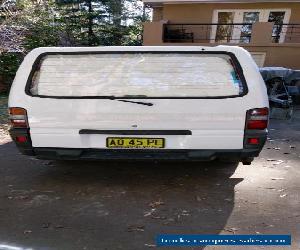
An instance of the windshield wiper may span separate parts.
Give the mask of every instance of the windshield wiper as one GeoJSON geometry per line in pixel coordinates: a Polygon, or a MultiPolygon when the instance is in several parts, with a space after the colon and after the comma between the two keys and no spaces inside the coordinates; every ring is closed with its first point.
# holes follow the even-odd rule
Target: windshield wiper
{"type": "Polygon", "coordinates": [[[120,97],[112,96],[106,96],[104,97],[110,100],[114,100],[122,102],[132,103],[137,104],[149,106],[153,106],[155,104],[148,102],[135,101],[122,99],[120,98],[133,98],[137,99],[142,98],[140,99],[145,98],[148,96],[144,95],[125,95],[120,97]]]}
{"type": "Polygon", "coordinates": [[[149,106],[153,106],[154,104],[153,103],[145,102],[136,101],[124,100],[116,99],[117,101],[131,103],[139,104],[149,106]]]}

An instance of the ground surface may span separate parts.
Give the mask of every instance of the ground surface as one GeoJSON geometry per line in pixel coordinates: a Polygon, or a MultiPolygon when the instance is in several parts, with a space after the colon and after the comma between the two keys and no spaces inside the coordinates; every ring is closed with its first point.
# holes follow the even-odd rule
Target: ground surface
{"type": "MultiPolygon", "coordinates": [[[[128,249],[132,250],[155,248],[155,236],[160,233],[203,234],[292,234],[293,240],[292,249],[300,249],[300,117],[299,112],[291,123],[284,121],[272,121],[269,139],[260,157],[250,166],[215,163],[119,163],[79,162],[67,163],[43,161],[20,155],[7,134],[6,115],[0,116],[0,249],[13,249],[7,247],[18,246],[15,250],[28,249],[128,249]]],[[[204,249],[287,249],[279,247],[207,247],[204,249]]],[[[0,98],[0,110],[5,111],[6,100],[0,98]]]]}

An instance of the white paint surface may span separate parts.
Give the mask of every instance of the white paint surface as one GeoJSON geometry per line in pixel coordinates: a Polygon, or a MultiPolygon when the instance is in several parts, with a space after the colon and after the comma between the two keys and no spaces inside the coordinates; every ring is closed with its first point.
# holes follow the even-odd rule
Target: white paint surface
{"type": "MultiPolygon", "coordinates": [[[[253,108],[268,107],[266,88],[258,69],[250,54],[242,48],[227,46],[208,47],[188,46],[170,47],[166,46],[158,47],[106,47],[84,48],[42,48],[34,50],[27,55],[18,71],[10,93],[9,102],[9,107],[22,107],[27,109],[33,147],[95,148],[106,148],[105,140],[109,135],[79,135],[79,129],[120,130],[134,129],[141,130],[192,130],[192,135],[168,135],[158,136],[166,139],[166,149],[243,149],[243,140],[246,111],[253,108]],[[151,102],[154,106],[148,106],[105,99],[60,99],[33,97],[25,94],[25,86],[33,64],[38,56],[45,52],[57,53],[62,52],[124,52],[128,51],[141,53],[145,51],[177,52],[181,51],[190,52],[195,51],[200,52],[204,50],[214,52],[230,52],[234,54],[241,64],[249,91],[246,96],[234,98],[212,99],[146,99],[140,98],[133,101],[151,102]]],[[[207,84],[213,84],[215,80],[226,79],[227,75],[221,77],[220,72],[228,74],[227,66],[221,59],[222,67],[216,61],[215,65],[203,65],[200,59],[183,60],[186,64],[185,70],[183,70],[184,63],[180,62],[180,56],[175,60],[168,60],[167,63],[171,63],[177,72],[181,72],[184,78],[189,80],[191,84],[202,82],[194,91],[198,94],[203,90],[204,82],[198,72],[203,72],[206,76],[207,84]],[[210,79],[203,68],[211,70],[210,79]],[[186,71],[190,71],[190,76],[184,75],[186,71]],[[197,72],[194,67],[200,68],[197,72]]],[[[120,63],[125,68],[118,68],[116,62],[107,63],[108,74],[112,74],[121,81],[126,81],[118,75],[118,71],[131,69],[131,63],[137,63],[136,58],[125,59],[130,61],[130,65],[120,59],[120,63]],[[115,73],[109,72],[109,68],[116,71],[115,73]]],[[[162,84],[169,86],[182,83],[178,81],[180,75],[168,77],[166,73],[164,78],[154,78],[162,84]]],[[[143,76],[148,73],[153,74],[153,70],[164,72],[165,68],[152,67],[148,66],[139,68],[143,76]]],[[[160,91],[154,92],[143,82],[143,91],[148,90],[147,95],[164,95],[169,92],[160,91]]],[[[117,91],[117,82],[114,78],[113,84],[114,88],[106,88],[110,85],[103,85],[107,94],[117,91]]],[[[91,64],[87,58],[82,58],[83,62],[77,66],[78,70],[84,69],[86,64],[91,64]]],[[[138,93],[131,85],[127,88],[121,88],[124,95],[129,88],[131,94],[138,93]]],[[[176,89],[176,93],[181,95],[194,94],[193,90],[185,93],[185,88],[181,88],[182,92],[176,89]]],[[[63,73],[64,63],[60,67],[56,67],[59,74],[63,73]]],[[[89,81],[98,81],[94,75],[89,81]]],[[[170,58],[160,58],[159,63],[170,58]]],[[[87,93],[96,94],[94,89],[87,93]]],[[[130,74],[138,74],[133,69],[130,74]]],[[[95,74],[93,69],[90,74],[95,74]]],[[[107,76],[107,81],[112,80],[107,76]]],[[[156,82],[155,87],[160,86],[156,82]]],[[[221,88],[220,91],[228,91],[221,88]]],[[[97,72],[99,78],[101,73],[97,72]]],[[[66,83],[68,77],[62,84],[66,83]]],[[[101,90],[96,88],[96,92],[101,90]]]]}

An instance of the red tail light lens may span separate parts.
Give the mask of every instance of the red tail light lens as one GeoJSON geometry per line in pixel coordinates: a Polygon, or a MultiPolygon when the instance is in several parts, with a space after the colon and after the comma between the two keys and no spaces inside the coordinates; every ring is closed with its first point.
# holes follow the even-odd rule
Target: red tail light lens
{"type": "Polygon", "coordinates": [[[27,115],[27,114],[26,110],[22,108],[18,108],[12,107],[13,108],[9,108],[9,117],[11,124],[13,128],[28,128],[27,115]]]}
{"type": "Polygon", "coordinates": [[[248,144],[252,144],[256,145],[259,144],[259,138],[248,138],[247,142],[248,144]]]}
{"type": "Polygon", "coordinates": [[[28,141],[26,136],[16,136],[16,142],[21,143],[26,143],[28,141]]]}
{"type": "Polygon", "coordinates": [[[249,121],[248,121],[247,125],[247,129],[261,129],[259,130],[267,128],[268,124],[268,121],[262,120],[251,120],[249,121]]]}
{"type": "Polygon", "coordinates": [[[259,108],[255,109],[252,109],[248,111],[251,116],[268,116],[269,112],[269,109],[267,108],[259,108]]]}
{"type": "Polygon", "coordinates": [[[268,121],[269,109],[267,108],[259,108],[255,109],[252,109],[247,112],[247,116],[246,129],[255,130],[261,130],[266,129],[268,125],[268,121]]]}

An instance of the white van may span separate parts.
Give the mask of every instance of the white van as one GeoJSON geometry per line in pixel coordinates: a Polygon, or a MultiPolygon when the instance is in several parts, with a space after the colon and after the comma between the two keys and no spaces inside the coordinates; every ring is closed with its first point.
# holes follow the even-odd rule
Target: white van
{"type": "Polygon", "coordinates": [[[10,92],[9,105],[11,125],[11,136],[22,153],[44,159],[184,159],[196,160],[233,159],[248,164],[259,154],[266,140],[268,120],[268,99],[265,85],[256,65],[248,52],[242,48],[229,46],[205,47],[194,46],[150,47],[136,47],[38,48],[29,53],[24,60],[17,73],[10,92]]]}

